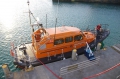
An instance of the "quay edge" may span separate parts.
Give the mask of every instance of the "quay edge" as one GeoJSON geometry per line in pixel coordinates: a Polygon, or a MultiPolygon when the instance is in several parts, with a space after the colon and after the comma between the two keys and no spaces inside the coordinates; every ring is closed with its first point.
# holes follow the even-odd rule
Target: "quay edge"
{"type": "MultiPolygon", "coordinates": [[[[120,0],[59,0],[61,2],[84,2],[97,3],[103,3],[116,4],[120,4],[120,0]]],[[[54,2],[58,2],[58,0],[52,0],[54,2]]]]}

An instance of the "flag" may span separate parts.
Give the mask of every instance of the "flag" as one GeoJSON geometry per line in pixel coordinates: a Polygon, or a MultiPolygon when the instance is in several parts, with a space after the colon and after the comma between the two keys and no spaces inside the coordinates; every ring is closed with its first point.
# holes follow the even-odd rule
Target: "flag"
{"type": "Polygon", "coordinates": [[[95,60],[95,59],[94,55],[87,42],[86,43],[87,46],[85,50],[86,52],[85,53],[86,57],[90,60],[95,60]]]}

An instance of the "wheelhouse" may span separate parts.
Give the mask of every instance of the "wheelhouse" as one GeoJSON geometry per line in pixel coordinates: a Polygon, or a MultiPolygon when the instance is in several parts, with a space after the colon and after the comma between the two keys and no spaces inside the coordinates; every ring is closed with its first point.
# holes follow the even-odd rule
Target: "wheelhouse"
{"type": "MultiPolygon", "coordinates": [[[[64,52],[68,52],[74,49],[77,49],[82,47],[86,45],[86,40],[87,40],[84,33],[78,28],[77,27],[63,26],[62,27],[58,27],[55,29],[56,28],[51,28],[44,30],[46,29],[41,29],[41,28],[38,30],[34,32],[33,31],[32,38],[32,44],[36,52],[35,53],[36,57],[39,58],[45,57],[48,56],[48,52],[51,55],[60,54],[62,54],[60,53],[64,51],[64,52]]],[[[95,37],[93,35],[91,40],[90,38],[90,41],[93,41],[95,37]]]]}

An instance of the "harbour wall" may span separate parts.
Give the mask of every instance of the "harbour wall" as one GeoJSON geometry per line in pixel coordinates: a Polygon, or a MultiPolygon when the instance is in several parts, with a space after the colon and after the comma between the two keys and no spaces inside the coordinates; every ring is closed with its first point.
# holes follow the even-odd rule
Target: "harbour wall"
{"type": "MultiPolygon", "coordinates": [[[[64,2],[86,2],[99,3],[111,3],[120,4],[120,0],[60,0],[59,1],[64,2]]],[[[52,0],[57,2],[58,0],[52,0]]]]}

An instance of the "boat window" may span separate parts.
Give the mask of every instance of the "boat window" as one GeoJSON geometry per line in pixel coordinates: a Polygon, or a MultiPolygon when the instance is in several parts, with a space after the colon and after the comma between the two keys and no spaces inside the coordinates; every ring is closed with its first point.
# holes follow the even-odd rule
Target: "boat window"
{"type": "Polygon", "coordinates": [[[72,36],[70,37],[66,37],[65,39],[65,43],[72,42],[73,41],[73,37],[72,36]]]}
{"type": "Polygon", "coordinates": [[[78,41],[82,40],[82,35],[78,35],[74,36],[74,41],[78,41]]]}
{"type": "Polygon", "coordinates": [[[64,39],[62,38],[60,39],[55,39],[54,44],[55,45],[61,44],[64,43],[64,39]]]}

